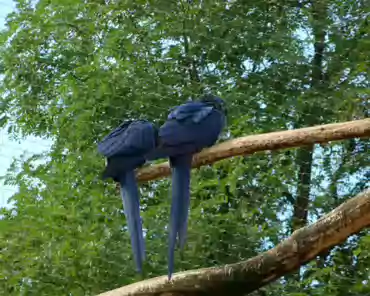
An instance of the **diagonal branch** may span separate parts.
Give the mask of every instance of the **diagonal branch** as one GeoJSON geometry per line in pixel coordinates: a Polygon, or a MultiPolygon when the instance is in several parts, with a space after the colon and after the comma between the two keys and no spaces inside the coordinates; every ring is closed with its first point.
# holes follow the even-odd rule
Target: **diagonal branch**
{"type": "MultiPolygon", "coordinates": [[[[298,129],[248,136],[230,140],[204,150],[197,154],[193,158],[193,168],[197,168],[203,165],[207,165],[230,157],[244,155],[267,150],[272,150],[283,149],[333,141],[359,137],[370,137],[370,119],[359,120],[346,122],[329,124],[298,129]]],[[[147,181],[169,176],[171,171],[168,162],[150,166],[139,169],[137,173],[137,177],[139,181],[147,181]]]]}
{"type": "Polygon", "coordinates": [[[158,277],[116,289],[99,295],[104,296],[149,295],[163,296],[168,295],[216,295],[227,295],[240,296],[251,292],[298,268],[302,265],[313,259],[321,252],[345,241],[347,237],[356,233],[366,227],[370,226],[370,188],[347,201],[311,225],[297,230],[288,238],[272,249],[246,261],[215,268],[208,268],[183,272],[175,274],[171,282],[167,281],[167,276],[158,277]]]}

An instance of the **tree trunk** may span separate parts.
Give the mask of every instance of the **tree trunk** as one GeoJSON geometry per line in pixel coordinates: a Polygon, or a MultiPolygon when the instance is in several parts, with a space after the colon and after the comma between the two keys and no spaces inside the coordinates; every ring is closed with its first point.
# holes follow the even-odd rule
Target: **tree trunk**
{"type": "MultiPolygon", "coordinates": [[[[311,185],[311,175],[314,145],[300,148],[297,153],[298,176],[297,193],[292,220],[292,232],[306,225],[307,221],[309,202],[310,189],[311,185]]],[[[311,3],[312,26],[314,37],[314,56],[312,62],[311,93],[318,94],[322,84],[324,75],[323,70],[323,57],[325,46],[325,37],[326,33],[325,28],[326,14],[327,6],[326,1],[317,1],[313,0],[311,3]]],[[[318,115],[320,111],[315,108],[315,104],[310,101],[306,101],[299,122],[299,127],[310,125],[314,125],[318,123],[318,115]]],[[[291,277],[299,281],[299,271],[291,277]]]]}

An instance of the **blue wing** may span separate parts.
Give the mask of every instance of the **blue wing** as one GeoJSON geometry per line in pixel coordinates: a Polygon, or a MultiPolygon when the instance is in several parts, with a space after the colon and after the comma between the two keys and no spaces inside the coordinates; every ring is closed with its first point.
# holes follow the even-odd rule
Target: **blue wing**
{"type": "Polygon", "coordinates": [[[205,104],[201,102],[189,102],[187,103],[179,106],[173,109],[168,116],[169,121],[170,120],[175,119],[179,121],[187,119],[195,120],[193,121],[198,122],[203,118],[204,118],[211,112],[213,108],[212,106],[208,106],[205,104]]]}
{"type": "Polygon", "coordinates": [[[102,140],[98,145],[98,151],[106,157],[108,158],[113,156],[122,155],[130,156],[135,155],[143,155],[154,148],[156,146],[157,134],[158,133],[156,127],[150,122],[142,120],[138,120],[134,121],[127,121],[123,123],[102,140]]]}
{"type": "Polygon", "coordinates": [[[180,155],[181,154],[195,153],[206,147],[213,145],[217,140],[225,123],[225,116],[220,111],[213,107],[202,104],[195,105],[188,103],[190,106],[188,109],[182,106],[179,106],[179,111],[174,110],[169,118],[161,127],[159,131],[159,136],[160,142],[159,149],[165,151],[168,156],[180,155]]]}

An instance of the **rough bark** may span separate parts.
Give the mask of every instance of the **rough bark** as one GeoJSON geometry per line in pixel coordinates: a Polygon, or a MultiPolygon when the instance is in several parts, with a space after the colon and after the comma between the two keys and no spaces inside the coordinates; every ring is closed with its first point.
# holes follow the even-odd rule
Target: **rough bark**
{"type": "Polygon", "coordinates": [[[358,232],[364,228],[370,226],[370,188],[347,201],[311,225],[297,230],[288,238],[272,249],[246,261],[214,268],[209,268],[183,272],[175,274],[169,283],[166,275],[130,285],[100,294],[102,296],[147,295],[222,295],[238,296],[247,294],[298,268],[302,265],[313,259],[321,252],[345,241],[347,237],[358,232]]]}
{"type": "MultiPolygon", "coordinates": [[[[273,150],[297,147],[307,145],[311,145],[315,143],[324,143],[336,140],[341,140],[360,137],[370,137],[370,119],[363,119],[354,121],[344,122],[291,130],[241,137],[227,141],[204,150],[193,156],[192,168],[197,168],[204,165],[208,165],[221,160],[235,156],[245,155],[267,150],[273,150]]],[[[138,180],[143,182],[169,176],[171,172],[168,162],[153,165],[139,169],[137,173],[138,180]]]]}

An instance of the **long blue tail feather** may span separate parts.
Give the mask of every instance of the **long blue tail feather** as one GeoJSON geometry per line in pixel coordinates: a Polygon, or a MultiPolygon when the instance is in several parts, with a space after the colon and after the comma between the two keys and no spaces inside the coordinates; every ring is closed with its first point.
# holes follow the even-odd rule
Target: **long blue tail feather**
{"type": "Polygon", "coordinates": [[[176,242],[176,238],[179,237],[179,244],[181,249],[183,248],[186,240],[188,216],[190,201],[190,179],[191,169],[192,155],[182,155],[184,156],[172,157],[170,158],[170,162],[172,170],[172,199],[169,234],[169,256],[168,277],[171,278],[174,268],[174,255],[176,242]]]}
{"type": "Polygon", "coordinates": [[[143,236],[142,223],[140,215],[140,210],[139,193],[135,173],[132,169],[132,171],[128,171],[121,175],[119,180],[121,187],[121,193],[124,209],[125,214],[130,235],[133,254],[136,265],[138,272],[142,273],[142,266],[145,259],[145,245],[143,236]]]}

